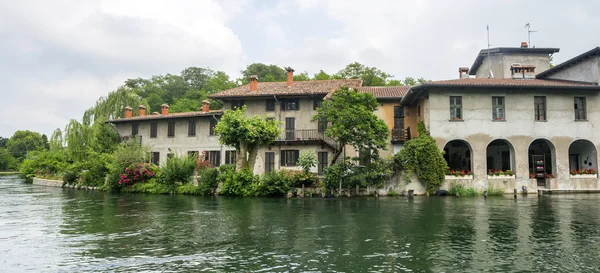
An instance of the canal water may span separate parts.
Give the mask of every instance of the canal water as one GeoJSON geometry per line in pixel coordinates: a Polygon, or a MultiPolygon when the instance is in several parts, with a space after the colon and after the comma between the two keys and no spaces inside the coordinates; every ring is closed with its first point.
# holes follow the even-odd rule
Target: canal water
{"type": "Polygon", "coordinates": [[[0,272],[320,272],[600,272],[600,195],[520,196],[516,202],[511,196],[490,198],[418,197],[411,201],[401,197],[324,199],[242,198],[117,194],[42,187],[23,183],[16,176],[0,176],[0,272]]]}

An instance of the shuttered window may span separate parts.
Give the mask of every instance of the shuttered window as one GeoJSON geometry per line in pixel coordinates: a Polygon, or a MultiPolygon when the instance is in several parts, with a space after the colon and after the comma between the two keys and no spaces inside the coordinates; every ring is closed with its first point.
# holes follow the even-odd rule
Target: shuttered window
{"type": "Polygon", "coordinates": [[[158,124],[156,123],[151,123],[150,126],[150,137],[152,138],[156,138],[157,136],[157,130],[158,124]]]}
{"type": "Polygon", "coordinates": [[[169,122],[168,125],[168,132],[167,136],[170,137],[174,137],[175,135],[175,122],[169,122]]]}
{"type": "Polygon", "coordinates": [[[188,122],[188,136],[192,137],[195,136],[196,136],[196,120],[191,120],[189,121],[188,122]]]}
{"type": "Polygon", "coordinates": [[[274,152],[266,152],[265,155],[265,173],[271,172],[275,170],[275,167],[274,152]]]}
{"type": "Polygon", "coordinates": [[[296,166],[298,158],[299,158],[299,150],[282,150],[281,152],[280,159],[281,163],[280,161],[281,166],[296,166]]]}

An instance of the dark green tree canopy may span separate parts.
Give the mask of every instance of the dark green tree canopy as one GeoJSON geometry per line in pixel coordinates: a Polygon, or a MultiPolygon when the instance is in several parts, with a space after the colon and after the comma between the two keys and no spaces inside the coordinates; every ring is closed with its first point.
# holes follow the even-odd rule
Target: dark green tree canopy
{"type": "MultiPolygon", "coordinates": [[[[325,134],[335,140],[343,146],[348,145],[352,146],[357,150],[370,150],[373,155],[377,157],[378,149],[385,149],[387,146],[390,132],[385,122],[378,117],[375,112],[379,104],[374,96],[370,93],[359,93],[356,89],[342,88],[333,92],[331,99],[325,100],[320,108],[317,108],[317,115],[314,116],[313,120],[326,120],[332,125],[327,127],[325,134]]],[[[337,160],[341,151],[334,156],[333,163],[337,160]]]]}
{"type": "Polygon", "coordinates": [[[274,65],[269,65],[261,63],[254,63],[247,66],[246,69],[241,71],[243,77],[242,81],[247,83],[249,77],[254,75],[258,76],[259,81],[265,82],[286,81],[287,79],[287,72],[282,68],[278,66],[274,65]]]}
{"type": "Polygon", "coordinates": [[[20,160],[24,159],[27,153],[32,151],[45,150],[46,145],[42,137],[39,133],[26,130],[20,130],[15,132],[13,136],[8,140],[6,146],[10,153],[16,158],[20,160]]]}

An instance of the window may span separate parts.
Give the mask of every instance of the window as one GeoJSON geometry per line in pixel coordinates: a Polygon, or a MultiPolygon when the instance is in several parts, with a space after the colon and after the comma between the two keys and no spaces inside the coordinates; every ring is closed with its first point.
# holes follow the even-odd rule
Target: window
{"type": "Polygon", "coordinates": [[[359,165],[364,166],[371,163],[372,153],[372,151],[370,150],[360,150],[359,153],[359,165]]]}
{"type": "Polygon", "coordinates": [[[453,120],[462,120],[462,97],[460,96],[450,96],[450,119],[453,120]]]}
{"type": "Polygon", "coordinates": [[[323,175],[324,168],[325,169],[328,165],[328,153],[326,152],[318,152],[318,175],[323,175]]]}
{"type": "Polygon", "coordinates": [[[209,151],[209,161],[212,165],[216,166],[220,166],[221,160],[221,156],[220,151],[209,151]]]}
{"type": "Polygon", "coordinates": [[[421,105],[419,105],[421,104],[417,105],[417,117],[420,122],[421,118],[421,105]]]}
{"type": "Polygon", "coordinates": [[[575,116],[575,120],[586,120],[586,104],[585,97],[575,97],[574,100],[574,106],[575,116]]]}
{"type": "Polygon", "coordinates": [[[270,99],[266,101],[266,111],[274,111],[275,109],[275,101],[274,99],[270,99]]]}
{"type": "Polygon", "coordinates": [[[534,99],[534,110],[535,120],[538,121],[544,121],[547,119],[546,114],[546,97],[544,96],[535,96],[534,99]]]}
{"type": "Polygon", "coordinates": [[[137,136],[138,134],[139,124],[135,123],[133,124],[132,125],[132,131],[131,135],[133,136],[137,136]]]}
{"type": "Polygon", "coordinates": [[[158,152],[152,152],[151,159],[151,163],[155,165],[159,165],[160,159],[160,153],[158,152]]]}
{"type": "Polygon", "coordinates": [[[218,122],[217,120],[213,118],[213,119],[210,120],[209,135],[215,135],[215,127],[217,126],[218,122]]]}
{"type": "Polygon", "coordinates": [[[400,106],[394,106],[394,129],[403,129],[404,127],[404,107],[400,106]]]}
{"type": "Polygon", "coordinates": [[[151,123],[150,126],[150,137],[152,138],[156,138],[157,136],[157,130],[158,124],[156,123],[151,123]]]}
{"type": "Polygon", "coordinates": [[[196,136],[196,120],[191,120],[189,121],[188,122],[188,136],[192,137],[195,136],[196,136]]]}
{"type": "Polygon", "coordinates": [[[492,97],[493,120],[504,120],[505,118],[505,108],[504,97],[492,97]]]}
{"type": "Polygon", "coordinates": [[[315,99],[313,102],[313,110],[315,110],[320,107],[322,106],[322,100],[318,99],[315,99]]]}
{"type": "Polygon", "coordinates": [[[188,156],[193,158],[198,159],[199,152],[197,151],[188,151],[188,156]]]}
{"type": "Polygon", "coordinates": [[[285,119],[285,128],[286,140],[292,140],[296,138],[295,129],[295,118],[293,117],[289,117],[285,119]]]}
{"type": "Polygon", "coordinates": [[[244,106],[244,101],[242,100],[232,100],[231,103],[231,108],[232,110],[238,108],[240,108],[244,106]]]}
{"type": "Polygon", "coordinates": [[[167,136],[170,137],[174,137],[175,135],[175,122],[169,122],[168,125],[168,132],[167,136]]]}
{"type": "Polygon", "coordinates": [[[327,128],[327,120],[324,118],[319,118],[318,121],[318,132],[320,133],[324,133],[327,128]]]}
{"type": "Polygon", "coordinates": [[[265,155],[265,173],[272,172],[275,168],[274,156],[274,152],[266,152],[265,155]]]}
{"type": "Polygon", "coordinates": [[[299,110],[299,100],[295,99],[297,100],[282,100],[281,106],[281,110],[284,111],[295,111],[299,110]]]}
{"type": "Polygon", "coordinates": [[[299,158],[299,150],[282,150],[281,153],[281,166],[296,166],[297,159],[299,158]]]}
{"type": "Polygon", "coordinates": [[[226,151],[225,154],[225,164],[236,164],[236,151],[226,151]]]}

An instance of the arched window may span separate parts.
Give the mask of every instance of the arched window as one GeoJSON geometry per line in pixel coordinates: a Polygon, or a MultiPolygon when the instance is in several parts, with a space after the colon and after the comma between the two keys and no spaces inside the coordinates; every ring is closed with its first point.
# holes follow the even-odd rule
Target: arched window
{"type": "Polygon", "coordinates": [[[471,161],[472,157],[472,151],[469,144],[463,140],[452,140],[445,145],[444,150],[445,153],[444,156],[448,164],[450,170],[460,171],[461,170],[466,172],[472,169],[471,161]]]}

